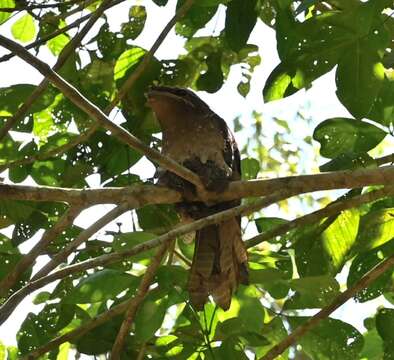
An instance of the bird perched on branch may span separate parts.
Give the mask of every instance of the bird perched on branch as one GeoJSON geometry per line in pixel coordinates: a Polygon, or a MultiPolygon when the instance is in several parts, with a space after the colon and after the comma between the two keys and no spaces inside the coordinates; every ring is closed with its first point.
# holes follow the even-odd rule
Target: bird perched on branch
{"type": "MultiPolygon", "coordinates": [[[[162,132],[162,154],[171,158],[199,175],[207,190],[219,192],[225,190],[229,182],[241,179],[240,155],[233,135],[222,118],[212,111],[206,103],[190,90],[163,86],[153,86],[147,94],[148,104],[154,112],[161,126],[162,132]]],[[[230,307],[232,293],[236,290],[239,283],[248,284],[247,252],[241,237],[240,218],[236,217],[219,224],[210,225],[196,232],[194,255],[188,282],[188,288],[191,302],[197,310],[202,310],[210,295],[221,308],[226,310],[230,307]]],[[[183,218],[198,219],[238,205],[239,200],[207,205],[201,202],[185,202],[178,205],[177,210],[183,218]]],[[[158,169],[158,183],[175,189],[186,195],[195,192],[194,186],[176,175],[167,171],[158,169]]]]}

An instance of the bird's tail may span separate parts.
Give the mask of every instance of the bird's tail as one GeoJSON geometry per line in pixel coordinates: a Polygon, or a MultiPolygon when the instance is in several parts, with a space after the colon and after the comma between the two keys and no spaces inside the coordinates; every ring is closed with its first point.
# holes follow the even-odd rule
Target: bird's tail
{"type": "Polygon", "coordinates": [[[240,223],[238,218],[233,218],[220,224],[208,226],[196,232],[194,256],[189,278],[188,289],[192,305],[198,310],[202,310],[210,295],[212,296],[215,303],[223,309],[226,310],[230,307],[232,294],[237,288],[239,283],[248,284],[247,252],[241,237],[240,223]]]}

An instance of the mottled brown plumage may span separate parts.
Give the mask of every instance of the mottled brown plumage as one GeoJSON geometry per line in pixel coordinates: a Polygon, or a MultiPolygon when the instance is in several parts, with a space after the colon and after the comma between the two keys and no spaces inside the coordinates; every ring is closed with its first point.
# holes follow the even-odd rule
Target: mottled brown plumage
{"type": "MultiPolygon", "coordinates": [[[[151,88],[148,94],[148,104],[153,110],[161,126],[163,135],[162,142],[162,153],[182,164],[199,175],[206,188],[213,191],[224,191],[230,181],[239,180],[241,176],[240,159],[239,152],[232,133],[228,128],[224,120],[216,114],[196,95],[191,90],[159,86],[151,88]]],[[[188,288],[191,302],[197,310],[202,310],[210,295],[219,306],[225,310],[229,308],[232,294],[236,289],[239,283],[247,284],[248,280],[247,259],[247,253],[241,238],[240,218],[233,218],[217,225],[211,225],[197,231],[195,241],[195,250],[188,283],[188,288]]],[[[186,202],[178,205],[177,210],[184,219],[198,219],[234,206],[239,205],[239,200],[209,205],[199,202],[186,202]]],[[[194,186],[174,174],[158,169],[159,183],[176,189],[186,194],[194,191],[194,186]]]]}

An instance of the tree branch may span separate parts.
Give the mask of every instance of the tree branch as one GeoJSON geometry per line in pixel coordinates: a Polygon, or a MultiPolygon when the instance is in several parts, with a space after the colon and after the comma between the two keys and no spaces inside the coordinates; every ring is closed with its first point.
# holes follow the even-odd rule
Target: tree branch
{"type": "MultiPolygon", "coordinates": [[[[375,185],[391,185],[394,181],[394,165],[377,168],[337,171],[333,172],[285,177],[282,178],[231,182],[227,190],[222,193],[209,193],[205,199],[212,202],[220,202],[243,198],[265,196],[282,189],[288,189],[296,194],[300,194],[317,191],[339,189],[349,189],[375,185]]],[[[54,187],[38,186],[13,185],[0,183],[0,197],[4,199],[39,201],[58,201],[87,206],[97,204],[119,204],[131,199],[138,202],[138,207],[150,204],[173,203],[182,201],[181,195],[175,191],[161,186],[136,184],[128,187],[115,188],[91,189],[58,188],[54,187]]],[[[198,201],[198,197],[187,199],[193,201],[198,201]]]]}
{"type": "Polygon", "coordinates": [[[0,45],[15,53],[25,61],[34,67],[45,76],[69,98],[73,103],[98,122],[118,138],[153,161],[158,163],[162,167],[174,173],[190,182],[200,189],[201,193],[205,193],[204,189],[199,177],[188,169],[182,166],[173,160],[164,156],[154,149],[152,149],[126,130],[112,122],[103,112],[80,93],[76,88],[69,84],[46,64],[31,54],[20,45],[13,41],[8,39],[0,34],[0,45]]]}
{"type": "MultiPolygon", "coordinates": [[[[105,108],[104,113],[109,114],[117,104],[133,86],[135,82],[147,68],[155,53],[163,42],[171,29],[177,21],[184,16],[191,5],[192,1],[189,0],[181,7],[161,32],[151,48],[145,55],[142,61],[122,86],[116,96],[116,102],[115,100],[105,108]]],[[[37,154],[29,158],[17,160],[0,166],[0,173],[9,167],[33,163],[35,160],[43,160],[63,153],[80,143],[85,141],[99,128],[99,124],[95,123],[91,128],[68,143],[60,147],[41,154],[37,154]]]]}
{"type": "Polygon", "coordinates": [[[137,310],[144,298],[149,289],[149,287],[153,280],[159,266],[164,256],[169,244],[165,243],[161,245],[161,246],[152,260],[152,261],[146,270],[140,284],[136,294],[133,298],[127,301],[127,305],[125,317],[120,328],[115,341],[112,348],[111,355],[111,360],[119,360],[121,355],[125,340],[128,334],[129,334],[130,328],[137,310]]]}
{"type": "Polygon", "coordinates": [[[152,59],[154,54],[162,43],[172,28],[178,20],[184,16],[194,3],[194,0],[187,0],[179,9],[174,16],[165,27],[157,39],[148,53],[146,53],[142,61],[135,71],[133,72],[116,95],[111,103],[111,107],[115,107],[122,98],[123,98],[146,68],[152,59]]]}
{"type": "Polygon", "coordinates": [[[66,5],[70,5],[75,4],[79,2],[81,2],[81,0],[72,0],[68,1],[64,1],[50,4],[38,4],[27,6],[20,6],[18,5],[14,7],[10,7],[0,8],[0,12],[7,12],[22,11],[26,11],[40,9],[52,8],[66,5]]]}
{"type": "MultiPolygon", "coordinates": [[[[94,24],[108,7],[109,3],[113,0],[104,0],[90,18],[86,24],[79,33],[75,35],[71,41],[66,46],[60,55],[56,63],[53,67],[53,71],[57,71],[60,70],[70,56],[80,44],[82,40],[87,34],[94,24]]],[[[0,130],[0,142],[8,132],[27,112],[31,106],[43,93],[49,83],[48,79],[44,78],[27,99],[18,109],[14,115],[10,118],[7,121],[0,130]]]]}
{"type": "Polygon", "coordinates": [[[389,163],[394,164],[394,153],[388,155],[375,159],[375,160],[378,166],[380,166],[389,163]]]}
{"type": "Polygon", "coordinates": [[[65,211],[56,224],[51,228],[44,232],[43,236],[31,250],[28,254],[24,255],[20,261],[15,266],[11,272],[6,275],[0,282],[0,296],[6,296],[8,291],[16,282],[25,271],[33,264],[35,260],[50,243],[66,229],[71,225],[82,209],[79,207],[71,207],[65,211]]]}
{"type": "Polygon", "coordinates": [[[128,203],[125,203],[116,207],[103,216],[90,226],[81,232],[76,238],[60,251],[44,266],[32,277],[32,281],[36,280],[48,274],[54,269],[63,261],[79,246],[83,243],[89,240],[90,237],[92,236],[103,227],[118,217],[129,209],[132,205],[128,203]]]}
{"type": "Polygon", "coordinates": [[[209,225],[222,222],[230,218],[242,215],[246,215],[284,199],[293,195],[290,190],[282,190],[270,195],[251,204],[242,205],[214,214],[191,223],[179,226],[156,238],[137,245],[130,249],[103,255],[63,268],[45,277],[28,284],[12,295],[0,308],[0,325],[7,319],[18,304],[27,294],[47,284],[56,280],[61,279],[73,273],[79,272],[99,266],[103,266],[120,261],[124,259],[142,252],[147,251],[163,244],[166,244],[176,237],[198,230],[209,225]]]}
{"type": "Polygon", "coordinates": [[[66,342],[73,341],[73,340],[82,336],[89,331],[101,325],[115,317],[124,313],[127,307],[127,301],[113,307],[109,310],[97,316],[88,322],[85,323],[79,327],[71,331],[52,340],[46,344],[34,350],[25,356],[22,357],[21,360],[29,360],[37,358],[46,353],[66,342]]]}
{"type": "Polygon", "coordinates": [[[265,232],[245,241],[246,248],[249,248],[255,246],[264,241],[269,240],[277,236],[284,234],[297,227],[304,226],[308,224],[316,223],[322,219],[339,213],[348,209],[357,207],[365,203],[371,202],[386,196],[390,196],[394,195],[394,188],[393,186],[387,187],[360,195],[343,201],[335,201],[331,203],[324,208],[298,218],[282,225],[276,227],[269,231],[265,232]]]}
{"type": "Polygon", "coordinates": [[[360,291],[368,286],[386,271],[394,266],[394,255],[392,255],[374,268],[365,275],[352,287],[348,289],[335,298],[333,302],[324,308],[306,322],[300,326],[288,336],[278,344],[273,347],[269,352],[258,360],[272,360],[284,352],[287,348],[293,344],[307,332],[318,324],[347,301],[354,296],[360,291]]]}

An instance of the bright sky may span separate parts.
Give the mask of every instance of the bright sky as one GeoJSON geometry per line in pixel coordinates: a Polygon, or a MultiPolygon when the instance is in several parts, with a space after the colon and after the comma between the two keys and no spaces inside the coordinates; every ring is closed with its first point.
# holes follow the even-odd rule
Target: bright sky
{"type": "MultiPolygon", "coordinates": [[[[276,117],[287,120],[296,137],[312,136],[313,128],[296,116],[298,110],[303,109],[311,116],[316,124],[330,117],[349,116],[348,112],[344,109],[335,96],[335,85],[333,71],[314,82],[313,87],[307,91],[301,91],[290,97],[280,101],[264,104],[262,96],[262,89],[269,74],[279,62],[276,50],[275,32],[259,21],[250,38],[249,42],[259,45],[262,64],[256,68],[250,93],[245,100],[235,90],[240,78],[239,66],[232,69],[228,79],[221,90],[214,94],[198,93],[212,109],[223,117],[232,128],[232,119],[241,114],[243,123],[246,127],[250,121],[250,115],[253,110],[263,113],[264,118],[276,117]]],[[[144,48],[149,49],[174,12],[176,1],[170,0],[167,8],[159,8],[150,1],[128,1],[128,5],[142,4],[147,7],[148,18],[143,33],[136,39],[136,44],[144,48]]],[[[1,82],[0,86],[4,87],[21,82],[37,84],[42,80],[42,75],[15,57],[12,61],[0,63],[1,82]]],[[[351,323],[362,331],[363,327],[362,322],[365,317],[374,313],[377,305],[383,303],[381,298],[362,304],[350,302],[334,313],[334,317],[351,323]]],[[[31,305],[31,297],[27,297],[19,306],[17,312],[0,329],[0,340],[7,345],[15,344],[15,334],[28,311],[38,312],[42,307],[31,305]]],[[[159,59],[170,59],[182,52],[184,39],[171,32],[156,54],[159,59]]],[[[85,228],[113,207],[100,205],[86,211],[78,217],[76,224],[85,228]]],[[[225,9],[222,5],[217,14],[204,30],[197,35],[215,35],[220,32],[224,24],[225,9]]],[[[107,12],[113,29],[119,28],[121,23],[127,21],[127,14],[123,4],[107,12]]],[[[132,170],[146,178],[153,175],[154,167],[146,160],[138,163],[132,170]]],[[[45,49],[38,54],[40,58],[50,64],[54,64],[54,58],[45,49]]],[[[11,37],[8,23],[0,27],[0,34],[11,37]]],[[[39,237],[35,237],[22,246],[22,251],[26,252],[39,237]]],[[[317,171],[317,164],[310,164],[307,172],[312,173],[317,171]]],[[[90,179],[90,186],[98,186],[97,176],[90,179]]],[[[129,214],[119,218],[126,224],[130,223],[129,214]]],[[[117,226],[113,223],[104,229],[117,231],[117,226]]],[[[345,283],[346,277],[346,270],[339,278],[341,284],[345,283]]],[[[0,56],[6,53],[0,48],[0,56]]],[[[122,231],[129,230],[125,224],[122,231]]],[[[394,146],[390,149],[387,153],[394,151],[394,146]]],[[[5,229],[8,236],[11,229],[5,229]]],[[[236,139],[242,143],[245,139],[236,139]]],[[[319,144],[314,143],[315,149],[319,144]]],[[[386,302],[385,306],[391,306],[386,302]]],[[[266,131],[270,131],[269,126],[266,131]]],[[[100,234],[104,233],[103,229],[100,234]]]]}

